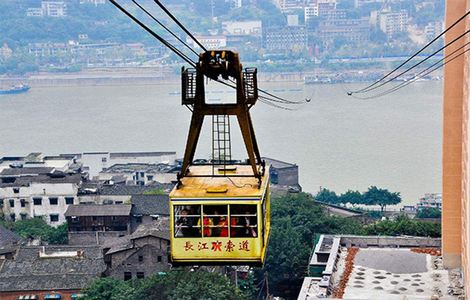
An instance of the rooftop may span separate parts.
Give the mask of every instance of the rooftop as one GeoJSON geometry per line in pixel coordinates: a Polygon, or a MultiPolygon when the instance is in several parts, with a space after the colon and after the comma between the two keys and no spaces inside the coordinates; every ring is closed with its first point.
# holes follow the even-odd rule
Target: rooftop
{"type": "Polygon", "coordinates": [[[28,186],[33,183],[42,183],[59,184],[63,184],[67,183],[72,184],[79,184],[82,180],[81,174],[65,174],[62,176],[55,177],[48,174],[40,174],[42,175],[28,176],[14,177],[14,179],[4,180],[0,180],[0,187],[11,187],[24,186],[28,186]]]}
{"type": "Polygon", "coordinates": [[[0,270],[0,291],[32,291],[82,289],[88,285],[90,281],[99,276],[104,272],[106,267],[103,260],[101,250],[99,246],[44,246],[28,246],[26,247],[20,247],[17,252],[14,260],[5,260],[3,265],[0,270]],[[72,252],[80,253],[80,256],[60,256],[61,251],[68,254],[72,252]],[[55,257],[47,256],[47,258],[41,258],[40,253],[44,251],[49,254],[55,254],[55,257]]]}
{"type": "Polygon", "coordinates": [[[21,241],[21,237],[15,233],[0,225],[0,249],[16,244],[21,241]]]}
{"type": "Polygon", "coordinates": [[[267,166],[271,166],[274,168],[279,169],[286,168],[297,167],[297,165],[295,164],[290,163],[274,159],[265,157],[262,157],[263,160],[265,160],[267,166]]]}
{"type": "Polygon", "coordinates": [[[30,176],[50,173],[53,169],[52,167],[26,167],[22,168],[9,168],[5,169],[0,172],[0,177],[15,176],[26,176],[30,175],[30,176]]]}
{"type": "Polygon", "coordinates": [[[79,205],[69,205],[65,214],[66,217],[73,216],[78,216],[76,217],[85,216],[129,216],[131,211],[131,205],[121,204],[102,205],[94,204],[83,204],[79,205]]]}
{"type": "Polygon", "coordinates": [[[355,236],[341,235],[335,236],[321,235],[316,246],[309,265],[309,277],[305,278],[298,299],[319,299],[324,298],[361,299],[429,299],[434,295],[441,299],[458,299],[460,283],[452,273],[443,268],[440,253],[440,239],[413,237],[401,237],[355,236]],[[336,239],[338,246],[333,248],[336,239]],[[313,258],[317,255],[322,261],[313,258]]]}
{"type": "Polygon", "coordinates": [[[174,172],[179,169],[175,166],[164,164],[158,164],[136,163],[131,163],[127,164],[116,164],[102,171],[101,173],[132,173],[137,172],[158,173],[163,173],[174,172]]]}
{"type": "MultiPolygon", "coordinates": [[[[186,177],[182,178],[182,185],[179,189],[174,188],[170,195],[171,198],[215,198],[220,197],[224,198],[229,197],[253,197],[258,198],[262,197],[268,183],[269,168],[266,168],[265,174],[262,180],[262,187],[258,189],[258,180],[254,177],[249,176],[247,177],[186,177]],[[214,188],[213,192],[209,191],[214,188]],[[221,192],[215,192],[219,190],[221,192]]],[[[207,176],[212,174],[212,166],[191,166],[189,175],[198,176],[207,176]]],[[[236,171],[227,171],[228,174],[233,175],[240,175],[245,176],[254,174],[250,165],[236,165],[236,171]]]]}
{"type": "Polygon", "coordinates": [[[169,216],[169,195],[133,195],[131,199],[132,207],[132,214],[137,215],[164,215],[169,216]]]}

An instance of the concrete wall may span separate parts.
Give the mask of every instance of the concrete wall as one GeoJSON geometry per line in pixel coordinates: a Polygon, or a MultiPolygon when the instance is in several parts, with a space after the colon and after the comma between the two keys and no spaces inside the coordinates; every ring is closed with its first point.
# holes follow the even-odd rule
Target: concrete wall
{"type": "Polygon", "coordinates": [[[170,266],[168,260],[168,254],[169,242],[152,236],[147,237],[134,240],[134,248],[116,253],[110,255],[111,259],[111,266],[108,270],[107,275],[118,279],[124,279],[124,273],[128,272],[132,273],[132,278],[135,279],[137,275],[137,272],[143,272],[146,278],[147,277],[158,272],[169,270],[170,266]],[[139,261],[139,256],[142,256],[142,261],[139,261]]]}
{"type": "Polygon", "coordinates": [[[402,237],[380,236],[349,236],[345,235],[341,237],[341,245],[348,247],[354,246],[358,247],[365,246],[390,247],[403,247],[405,248],[424,247],[441,248],[441,239],[437,238],[413,237],[402,237]]]}
{"type": "Polygon", "coordinates": [[[78,193],[78,186],[71,183],[32,183],[29,187],[19,187],[19,193],[14,193],[13,187],[0,188],[0,199],[4,200],[3,208],[2,209],[7,219],[10,219],[10,214],[15,214],[16,220],[20,220],[22,215],[24,215],[28,218],[39,216],[43,216],[46,222],[52,226],[57,226],[65,222],[64,214],[68,207],[65,201],[66,196],[67,197],[73,198],[73,204],[78,204],[77,191],[78,193]],[[53,197],[58,198],[58,205],[49,205],[49,197],[53,197]],[[50,222],[50,214],[58,214],[60,219],[56,222],[50,222]],[[42,205],[34,205],[33,198],[42,198],[42,205]],[[12,207],[9,200],[13,200],[14,206],[12,207]],[[23,208],[21,205],[23,199],[25,205],[23,208]]]}

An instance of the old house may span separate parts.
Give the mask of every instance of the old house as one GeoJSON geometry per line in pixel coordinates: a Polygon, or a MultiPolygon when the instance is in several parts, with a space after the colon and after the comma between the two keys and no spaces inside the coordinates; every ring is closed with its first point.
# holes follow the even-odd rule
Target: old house
{"type": "Polygon", "coordinates": [[[7,220],[13,221],[35,217],[43,217],[48,224],[52,226],[57,226],[65,222],[64,214],[68,206],[78,201],[77,196],[78,188],[82,180],[81,174],[71,174],[58,171],[50,167],[19,167],[17,168],[5,168],[0,173],[0,207],[7,220]]]}
{"type": "Polygon", "coordinates": [[[131,213],[132,217],[131,221],[131,225],[132,231],[136,230],[138,226],[142,225],[153,224],[155,221],[169,218],[169,199],[168,195],[165,194],[161,195],[136,195],[132,196],[131,201],[132,206],[131,213]]]}
{"type": "Polygon", "coordinates": [[[123,237],[113,243],[105,245],[103,251],[105,253],[104,258],[107,268],[105,275],[120,279],[127,280],[139,278],[143,278],[156,273],[169,270],[170,266],[169,261],[169,255],[170,239],[168,230],[162,230],[161,226],[152,226],[142,226],[130,236],[123,237]]]}
{"type": "Polygon", "coordinates": [[[69,232],[69,244],[74,245],[78,245],[103,244],[108,239],[114,239],[131,233],[131,220],[130,222],[131,205],[121,204],[102,205],[92,204],[88,205],[70,205],[66,212],[65,216],[67,220],[69,232]]]}
{"type": "Polygon", "coordinates": [[[74,299],[78,297],[83,289],[94,279],[100,277],[106,269],[103,259],[102,251],[99,246],[25,246],[19,247],[15,254],[14,259],[6,259],[0,266],[0,299],[5,300],[30,299],[74,299]]]}

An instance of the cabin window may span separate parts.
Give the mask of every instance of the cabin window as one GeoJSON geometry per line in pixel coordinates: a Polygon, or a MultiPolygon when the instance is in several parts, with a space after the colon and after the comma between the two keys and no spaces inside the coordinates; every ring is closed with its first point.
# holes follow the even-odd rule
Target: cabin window
{"type": "Polygon", "coordinates": [[[254,238],[258,237],[257,205],[189,205],[185,206],[181,205],[174,206],[175,224],[175,237],[247,237],[254,238]],[[201,222],[201,206],[202,208],[202,225],[201,222]]]}
{"type": "Polygon", "coordinates": [[[230,224],[231,229],[230,233],[231,237],[250,237],[254,238],[258,236],[257,215],[257,205],[230,205],[230,215],[231,219],[230,224]]]}
{"type": "Polygon", "coordinates": [[[228,216],[228,205],[203,205],[203,237],[229,237],[228,216]]]}
{"type": "Polygon", "coordinates": [[[175,205],[174,208],[174,214],[175,226],[174,230],[175,234],[175,237],[200,237],[201,235],[200,227],[201,205],[185,205],[187,206],[179,205],[175,205]]]}
{"type": "Polygon", "coordinates": [[[49,199],[50,205],[58,205],[58,198],[56,197],[50,197],[49,199]]]}

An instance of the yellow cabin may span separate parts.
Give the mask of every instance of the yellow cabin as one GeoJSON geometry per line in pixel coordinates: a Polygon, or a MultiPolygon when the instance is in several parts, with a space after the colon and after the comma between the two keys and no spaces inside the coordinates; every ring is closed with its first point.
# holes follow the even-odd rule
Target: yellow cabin
{"type": "Polygon", "coordinates": [[[207,177],[212,171],[212,167],[192,165],[188,175],[182,178],[180,188],[175,187],[170,194],[171,242],[171,260],[174,265],[196,265],[219,264],[234,265],[238,264],[247,265],[260,265],[264,263],[270,228],[270,213],[269,168],[262,174],[260,186],[258,179],[253,176],[252,166],[248,165],[241,165],[226,167],[223,172],[231,172],[224,177],[207,177]]]}

